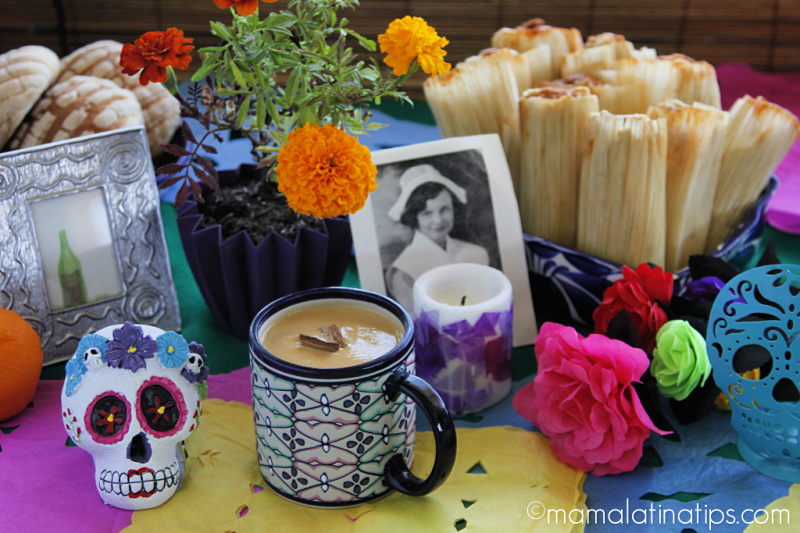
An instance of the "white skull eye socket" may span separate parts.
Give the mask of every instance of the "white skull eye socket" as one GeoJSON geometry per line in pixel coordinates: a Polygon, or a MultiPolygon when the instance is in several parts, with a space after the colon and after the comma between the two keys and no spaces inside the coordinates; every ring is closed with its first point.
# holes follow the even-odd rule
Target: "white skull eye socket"
{"type": "Polygon", "coordinates": [[[125,397],[113,392],[106,392],[99,395],[89,404],[84,419],[86,427],[93,440],[102,444],[113,444],[121,441],[127,432],[130,425],[130,405],[125,397]]]}
{"type": "Polygon", "coordinates": [[[165,378],[154,377],[143,384],[137,395],[139,403],[137,414],[137,418],[145,431],[157,438],[175,435],[184,425],[187,417],[185,403],[183,396],[178,387],[172,382],[165,378]]]}
{"type": "Polygon", "coordinates": [[[203,364],[203,361],[201,356],[194,354],[193,354],[189,356],[188,361],[188,365],[186,366],[192,367],[196,367],[198,370],[202,368],[203,364]]]}

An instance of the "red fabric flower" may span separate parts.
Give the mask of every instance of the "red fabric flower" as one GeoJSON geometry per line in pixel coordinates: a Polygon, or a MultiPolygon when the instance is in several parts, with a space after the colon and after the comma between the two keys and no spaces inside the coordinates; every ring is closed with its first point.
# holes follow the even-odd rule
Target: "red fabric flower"
{"type": "Polygon", "coordinates": [[[626,266],[623,267],[623,279],[617,281],[604,292],[603,300],[593,314],[595,325],[595,333],[605,334],[609,323],[623,309],[627,310],[644,344],[647,353],[651,355],[655,344],[655,336],[663,324],[667,322],[667,315],[657,301],[667,305],[671,301],[673,292],[673,277],[671,273],[665,272],[661,267],[651,268],[643,262],[635,271],[626,266]]]}
{"type": "Polygon", "coordinates": [[[147,32],[135,41],[134,45],[126,43],[122,49],[119,63],[124,73],[133,76],[141,71],[139,81],[141,85],[146,85],[150,82],[160,83],[168,80],[167,67],[186,69],[191,61],[191,53],[194,48],[192,38],[184,38],[183,32],[175,28],[171,28],[166,31],[147,32]]]}
{"type": "Polygon", "coordinates": [[[656,428],[645,411],[631,383],[638,381],[649,366],[647,355],[641,350],[597,334],[584,338],[572,328],[549,322],[543,325],[534,345],[539,369],[535,380],[521,389],[514,397],[513,404],[519,414],[532,422],[550,439],[552,452],[561,460],[581,470],[599,476],[630,471],[636,467],[642,455],[643,443],[652,430],[664,434],[656,428]]]}
{"type": "MultiPolygon", "coordinates": [[[[227,9],[235,5],[237,13],[241,16],[248,16],[254,13],[258,7],[258,0],[214,0],[215,4],[222,9],[227,9]]],[[[278,0],[261,0],[262,2],[269,3],[274,3],[278,0]]]]}

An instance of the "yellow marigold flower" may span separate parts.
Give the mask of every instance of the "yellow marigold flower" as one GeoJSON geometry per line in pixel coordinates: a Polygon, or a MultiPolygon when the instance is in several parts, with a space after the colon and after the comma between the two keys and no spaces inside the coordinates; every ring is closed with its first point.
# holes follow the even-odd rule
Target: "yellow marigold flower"
{"type": "Polygon", "coordinates": [[[442,48],[450,42],[445,38],[439,37],[435,29],[429,26],[425,20],[419,17],[406,16],[402,19],[396,19],[389,26],[386,32],[378,37],[382,52],[387,54],[383,61],[393,69],[393,75],[400,76],[406,74],[413,60],[416,59],[423,71],[431,75],[444,74],[450,71],[451,65],[443,60],[447,52],[442,48]]]}
{"type": "Polygon", "coordinates": [[[284,193],[291,208],[298,213],[323,219],[353,213],[363,208],[368,195],[378,187],[375,178],[377,171],[368,149],[344,131],[330,124],[323,126],[307,124],[288,135],[286,143],[282,146],[278,155],[277,173],[279,190],[284,193]]]}

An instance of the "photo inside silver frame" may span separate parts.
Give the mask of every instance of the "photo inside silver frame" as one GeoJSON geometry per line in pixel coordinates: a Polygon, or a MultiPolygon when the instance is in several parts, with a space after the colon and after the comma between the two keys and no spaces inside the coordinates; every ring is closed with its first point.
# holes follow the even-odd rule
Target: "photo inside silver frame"
{"type": "Polygon", "coordinates": [[[120,296],[123,291],[119,270],[119,264],[113,239],[103,187],[28,202],[45,282],[45,290],[51,311],[72,308],[120,296]]]}

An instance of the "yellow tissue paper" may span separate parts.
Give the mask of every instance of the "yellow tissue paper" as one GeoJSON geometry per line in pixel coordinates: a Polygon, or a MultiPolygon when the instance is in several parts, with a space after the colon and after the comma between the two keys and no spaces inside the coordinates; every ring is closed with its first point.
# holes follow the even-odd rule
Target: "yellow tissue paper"
{"type": "Polygon", "coordinates": [[[787,496],[777,499],[763,510],[757,510],[742,517],[742,519],[752,522],[745,530],[745,533],[765,533],[784,532],[788,533],[797,531],[797,524],[800,519],[800,485],[794,483],[791,487],[787,496]]]}
{"type": "MultiPolygon", "coordinates": [[[[416,498],[396,493],[375,502],[347,509],[326,510],[303,507],[279,497],[268,488],[259,471],[255,447],[255,437],[251,406],[213,399],[204,401],[200,426],[186,442],[188,455],[183,486],[167,503],[155,509],[133,512],[131,527],[124,529],[126,533],[159,531],[278,532],[324,531],[328,533],[403,531],[428,532],[464,531],[495,532],[522,531],[579,533],[585,525],[569,523],[570,510],[579,509],[586,517],[585,494],[582,489],[586,474],[559,461],[551,452],[548,440],[541,434],[512,427],[462,428],[457,429],[458,449],[454,469],[445,484],[428,496],[416,498]],[[551,510],[549,521],[542,509],[551,510]]],[[[433,462],[434,446],[431,432],[420,432],[417,436],[413,473],[421,477],[427,476],[433,462]]]]}

